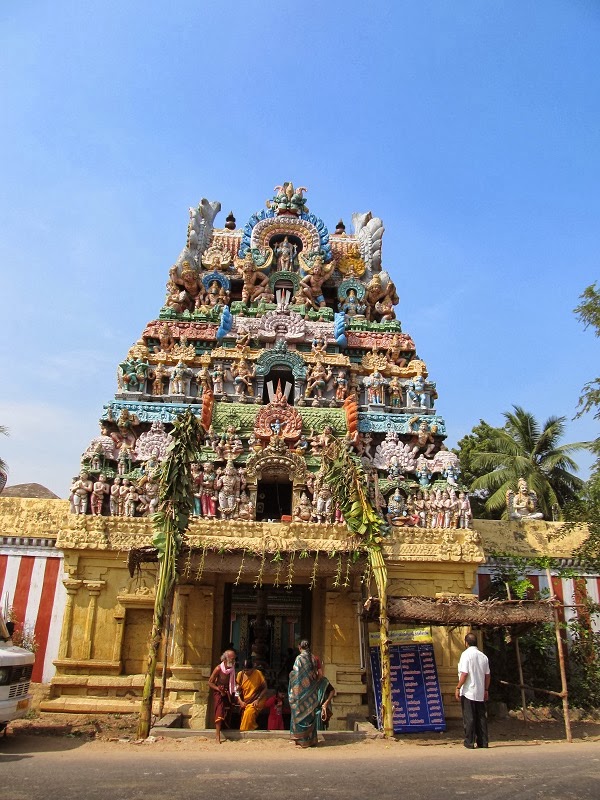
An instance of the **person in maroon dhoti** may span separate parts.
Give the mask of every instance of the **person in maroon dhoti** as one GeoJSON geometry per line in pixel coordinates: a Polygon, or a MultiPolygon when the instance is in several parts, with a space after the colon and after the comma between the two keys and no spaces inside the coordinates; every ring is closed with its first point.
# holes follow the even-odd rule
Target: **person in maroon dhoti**
{"type": "Polygon", "coordinates": [[[236,656],[235,651],[230,649],[225,651],[221,657],[220,664],[215,667],[209,679],[208,684],[213,694],[213,699],[216,735],[216,742],[221,744],[221,730],[223,726],[229,727],[232,706],[236,692],[235,660],[236,656]]]}

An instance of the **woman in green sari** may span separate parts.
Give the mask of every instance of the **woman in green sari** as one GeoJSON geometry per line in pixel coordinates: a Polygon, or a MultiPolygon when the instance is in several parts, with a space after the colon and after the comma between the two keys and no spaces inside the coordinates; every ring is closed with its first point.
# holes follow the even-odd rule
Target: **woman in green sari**
{"type": "Polygon", "coordinates": [[[289,701],[291,712],[291,739],[299,746],[304,748],[317,746],[318,742],[317,732],[318,728],[317,717],[327,696],[327,690],[330,685],[326,677],[319,677],[320,667],[316,658],[311,652],[308,640],[301,640],[299,647],[300,652],[296,659],[289,677],[289,701]]]}

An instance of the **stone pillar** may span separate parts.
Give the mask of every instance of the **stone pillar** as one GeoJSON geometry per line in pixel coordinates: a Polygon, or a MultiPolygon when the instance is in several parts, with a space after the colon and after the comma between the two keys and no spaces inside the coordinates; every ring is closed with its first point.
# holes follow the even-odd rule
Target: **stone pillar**
{"type": "Polygon", "coordinates": [[[100,593],[106,582],[104,581],[85,581],[84,579],[83,584],[88,589],[89,595],[89,601],[84,634],[83,651],[82,655],[83,659],[91,659],[92,655],[92,645],[94,636],[97,605],[97,600],[100,593]]]}
{"type": "Polygon", "coordinates": [[[122,647],[125,625],[124,626],[125,618],[125,609],[119,604],[116,608],[114,614],[114,618],[117,626],[116,631],[112,659],[113,662],[120,662],[122,655],[122,647]]]}
{"type": "Polygon", "coordinates": [[[173,639],[174,648],[173,653],[173,665],[182,665],[186,663],[186,647],[187,627],[188,605],[189,596],[193,587],[190,585],[181,585],[177,587],[173,639]]]}
{"type": "Polygon", "coordinates": [[[66,578],[63,582],[67,592],[66,604],[65,607],[64,618],[59,647],[58,658],[60,660],[68,658],[70,645],[73,621],[74,599],[77,592],[83,583],[83,581],[70,578],[66,578]]]}

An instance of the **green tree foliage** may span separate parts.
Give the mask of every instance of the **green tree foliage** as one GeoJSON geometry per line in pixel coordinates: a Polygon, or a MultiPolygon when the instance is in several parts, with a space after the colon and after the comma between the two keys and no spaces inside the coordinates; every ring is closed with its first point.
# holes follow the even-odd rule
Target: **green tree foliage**
{"type": "MultiPolygon", "coordinates": [[[[478,477],[482,474],[481,469],[477,469],[474,464],[474,456],[480,453],[489,452],[491,445],[491,434],[494,430],[485,420],[480,420],[479,424],[473,427],[472,431],[459,440],[457,447],[454,451],[459,458],[461,473],[461,480],[464,485],[470,488],[478,477]]],[[[473,514],[475,518],[481,519],[494,518],[486,508],[485,501],[489,493],[485,489],[478,492],[472,493],[470,497],[473,514]]]]}
{"type": "MultiPolygon", "coordinates": [[[[574,312],[586,329],[590,327],[594,329],[595,336],[600,338],[600,290],[595,283],[586,288],[580,296],[580,304],[575,308],[574,312]]],[[[578,417],[594,410],[594,419],[600,420],[600,376],[585,384],[579,402],[578,417]]],[[[595,472],[600,472],[600,437],[594,441],[593,448],[598,458],[595,468],[595,472]]]]}
{"type": "Polygon", "coordinates": [[[518,406],[513,406],[513,412],[504,412],[505,422],[503,427],[493,428],[482,421],[474,430],[475,442],[468,441],[467,467],[471,474],[476,475],[471,484],[471,491],[483,490],[489,493],[485,505],[486,510],[493,519],[506,516],[506,493],[509,489],[516,490],[518,478],[526,478],[530,490],[536,491],[540,510],[546,519],[553,519],[552,507],[557,505],[560,510],[569,502],[576,500],[585,483],[574,474],[579,469],[570,454],[575,451],[587,448],[588,443],[559,444],[565,430],[565,417],[551,417],[542,425],[528,412],[518,406]]]}

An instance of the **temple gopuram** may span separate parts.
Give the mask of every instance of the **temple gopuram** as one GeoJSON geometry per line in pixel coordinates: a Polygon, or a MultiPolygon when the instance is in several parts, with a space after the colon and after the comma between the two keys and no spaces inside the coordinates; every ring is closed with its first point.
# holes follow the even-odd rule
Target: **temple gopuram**
{"type": "MultiPolygon", "coordinates": [[[[71,487],[70,506],[56,533],[56,546],[64,555],[66,597],[55,675],[45,710],[128,713],[139,708],[154,602],[157,565],[152,556],[152,515],[158,504],[160,469],[170,446],[173,421],[190,407],[203,427],[192,469],[194,513],[179,564],[168,651],[159,658],[167,671],[167,708],[184,714],[187,726],[200,729],[213,724],[207,680],[225,647],[233,645],[240,660],[251,656],[273,686],[287,682],[290,655],[301,638],[309,638],[337,692],[331,728],[344,729],[369,716],[369,633],[377,628],[362,615],[364,601],[372,592],[372,578],[360,539],[350,533],[325,477],[324,458],[333,446],[343,446],[361,461],[368,498],[385,523],[383,546],[391,595],[448,596],[471,595],[484,553],[479,523],[473,523],[468,496],[461,484],[458,457],[444,446],[445,422],[438,413],[436,384],[397,315],[398,291],[382,262],[383,222],[369,213],[353,213],[351,234],[340,220],[333,232],[308,208],[304,188],[287,183],[239,228],[231,213],[221,229],[214,224],[221,204],[204,200],[190,210],[185,245],[175,264],[165,270],[166,294],[163,305],[119,363],[115,396],[102,409],[99,434],[83,451],[79,472],[71,487]]],[[[432,642],[446,715],[460,713],[452,698],[464,630],[432,627],[432,642]]]]}

